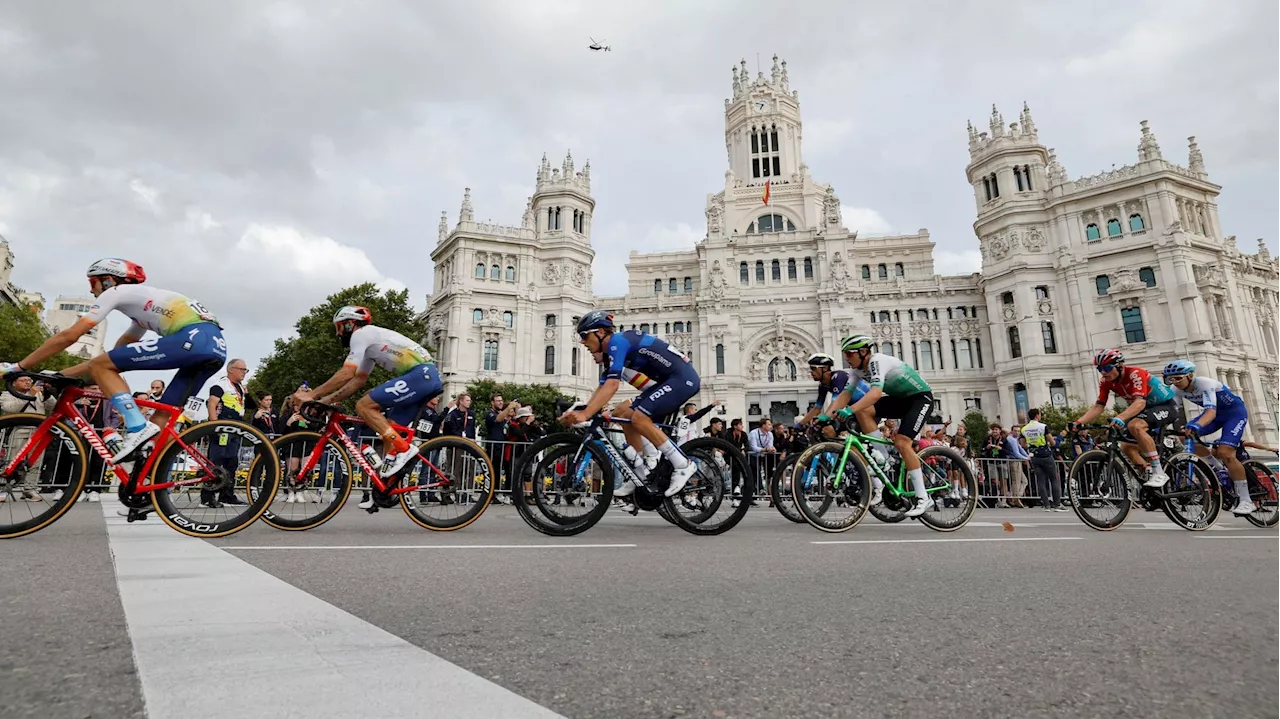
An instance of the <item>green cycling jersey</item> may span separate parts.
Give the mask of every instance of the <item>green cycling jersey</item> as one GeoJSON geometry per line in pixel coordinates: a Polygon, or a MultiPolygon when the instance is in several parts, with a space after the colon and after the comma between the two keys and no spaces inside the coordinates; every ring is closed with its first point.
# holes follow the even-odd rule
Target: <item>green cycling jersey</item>
{"type": "Polygon", "coordinates": [[[872,387],[880,387],[884,394],[896,397],[905,397],[930,392],[931,388],[914,369],[898,358],[880,353],[875,353],[869,358],[867,369],[863,371],[851,370],[854,374],[863,379],[872,387]]]}

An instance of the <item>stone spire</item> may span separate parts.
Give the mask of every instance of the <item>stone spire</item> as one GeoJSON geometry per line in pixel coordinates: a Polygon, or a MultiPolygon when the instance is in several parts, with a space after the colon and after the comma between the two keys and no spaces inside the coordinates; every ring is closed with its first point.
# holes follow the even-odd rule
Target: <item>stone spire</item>
{"type": "Polygon", "coordinates": [[[731,68],[732,78],[732,98],[737,99],[740,95],[742,91],[742,86],[738,71],[737,65],[735,65],[731,68]]]}
{"type": "Polygon", "coordinates": [[[1028,104],[1024,101],[1023,109],[1020,118],[1022,130],[1022,134],[1033,139],[1037,138],[1037,132],[1028,104]]]}
{"type": "Polygon", "coordinates": [[[772,57],[771,78],[771,83],[775,86],[779,85],[781,77],[781,70],[779,64],[779,58],[775,53],[772,57]]]}
{"type": "Polygon", "coordinates": [[[464,188],[464,198],[461,206],[459,222],[474,222],[474,217],[470,193],[470,188],[464,188]]]}
{"type": "Polygon", "coordinates": [[[789,91],[789,80],[787,67],[787,63],[784,59],[781,63],[781,74],[780,87],[784,92],[789,91]]]}
{"type": "Polygon", "coordinates": [[[1188,157],[1189,161],[1189,169],[1193,172],[1204,174],[1206,173],[1203,156],[1197,144],[1195,136],[1188,137],[1189,147],[1188,157]]]}
{"type": "Polygon", "coordinates": [[[1270,261],[1271,257],[1264,238],[1257,238],[1258,252],[1257,254],[1259,258],[1265,261],[1270,261]]]}
{"type": "Polygon", "coordinates": [[[528,198],[527,201],[522,220],[522,227],[526,229],[536,229],[535,222],[535,214],[532,205],[532,198],[528,198]]]}
{"type": "Polygon", "coordinates": [[[993,104],[989,126],[992,139],[1000,137],[1004,134],[1004,122],[1002,116],[998,111],[995,104],[993,104]]]}
{"type": "Polygon", "coordinates": [[[447,213],[446,211],[442,211],[438,226],[438,240],[442,242],[445,240],[448,234],[447,213]]]}
{"type": "Polygon", "coordinates": [[[750,76],[746,64],[745,58],[740,60],[740,76],[743,89],[746,90],[749,83],[750,76]]]}
{"type": "Polygon", "coordinates": [[[571,154],[571,151],[568,151],[562,165],[562,176],[566,178],[566,179],[572,177],[574,173],[574,165],[571,154]]]}
{"type": "Polygon", "coordinates": [[[589,158],[585,163],[581,172],[579,173],[584,191],[590,192],[590,169],[591,167],[589,158]]]}
{"type": "Polygon", "coordinates": [[[1160,148],[1155,136],[1148,127],[1148,121],[1144,120],[1140,122],[1141,130],[1141,137],[1138,149],[1138,158],[1139,162],[1163,159],[1160,148]]]}
{"type": "Polygon", "coordinates": [[[1065,169],[1058,159],[1054,148],[1048,148],[1048,162],[1046,168],[1046,176],[1049,181],[1050,185],[1056,185],[1066,181],[1067,174],[1065,169]]]}

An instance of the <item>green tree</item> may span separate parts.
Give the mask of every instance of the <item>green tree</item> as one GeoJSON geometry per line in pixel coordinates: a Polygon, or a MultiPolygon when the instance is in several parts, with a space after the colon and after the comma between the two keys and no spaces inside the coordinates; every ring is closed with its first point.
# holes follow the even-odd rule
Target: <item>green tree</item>
{"type": "Polygon", "coordinates": [[[555,401],[562,399],[567,400],[571,399],[554,386],[543,384],[531,384],[499,383],[492,380],[479,380],[468,384],[466,392],[472,396],[473,408],[480,414],[487,410],[493,396],[501,395],[506,403],[517,398],[522,405],[533,407],[535,415],[544,426],[550,426],[559,415],[555,411],[555,401]]]}
{"type": "MultiPolygon", "coordinates": [[[[1072,395],[1068,399],[1068,405],[1059,408],[1047,403],[1040,408],[1041,414],[1040,421],[1046,424],[1051,432],[1056,433],[1065,428],[1068,423],[1074,421],[1085,413],[1090,408],[1090,404],[1083,403],[1080,397],[1072,395]]],[[[1096,422],[1101,423],[1105,422],[1115,415],[1114,411],[1107,409],[1096,422]]]]}
{"type": "Polygon", "coordinates": [[[968,411],[962,421],[966,429],[966,433],[971,444],[977,442],[979,447],[989,431],[991,422],[981,411],[976,409],[968,411]]]}
{"type": "MultiPolygon", "coordinates": [[[[27,308],[0,302],[0,361],[18,362],[50,337],[42,323],[38,314],[27,308]]],[[[40,367],[28,369],[49,370],[59,370],[85,361],[64,351],[44,362],[40,367]]]]}
{"type": "MultiPolygon", "coordinates": [[[[408,290],[379,292],[374,283],[363,283],[332,294],[322,303],[312,308],[294,324],[297,336],[287,339],[276,339],[272,353],[263,359],[249,384],[248,391],[257,398],[269,393],[280,399],[293,392],[304,381],[317,388],[340,368],[347,353],[334,333],[332,317],[339,308],[345,305],[367,306],[375,324],[417,340],[425,335],[425,328],[416,321],[416,312],[409,302],[408,290]]],[[[391,378],[391,373],[375,367],[366,386],[371,388],[391,378]]],[[[360,392],[346,402],[352,407],[360,392]]]]}

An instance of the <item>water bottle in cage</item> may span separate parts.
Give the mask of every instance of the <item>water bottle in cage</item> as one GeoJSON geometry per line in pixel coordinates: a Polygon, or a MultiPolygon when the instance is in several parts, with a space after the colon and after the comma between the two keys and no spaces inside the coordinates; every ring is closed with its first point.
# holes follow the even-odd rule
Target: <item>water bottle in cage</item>
{"type": "Polygon", "coordinates": [[[361,453],[369,464],[374,470],[380,470],[382,465],[382,458],[378,456],[377,452],[373,449],[372,445],[364,445],[361,451],[361,453]]]}

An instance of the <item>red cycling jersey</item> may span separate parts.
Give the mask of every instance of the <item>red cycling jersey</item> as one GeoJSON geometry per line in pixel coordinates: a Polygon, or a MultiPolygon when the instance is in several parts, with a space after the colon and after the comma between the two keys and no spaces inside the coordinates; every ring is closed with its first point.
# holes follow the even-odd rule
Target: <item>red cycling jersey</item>
{"type": "Polygon", "coordinates": [[[1151,376],[1146,370],[1139,367],[1124,366],[1119,370],[1119,374],[1114,382],[1105,379],[1101,381],[1097,404],[1105,406],[1113,392],[1119,397],[1129,401],[1139,398],[1146,399],[1151,392],[1151,376]]]}

